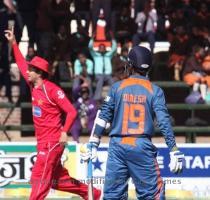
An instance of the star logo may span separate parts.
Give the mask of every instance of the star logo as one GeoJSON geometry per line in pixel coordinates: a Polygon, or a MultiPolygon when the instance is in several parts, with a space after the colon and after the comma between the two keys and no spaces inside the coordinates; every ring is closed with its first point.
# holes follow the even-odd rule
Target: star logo
{"type": "Polygon", "coordinates": [[[93,162],[93,164],[94,170],[98,169],[98,170],[102,171],[101,165],[104,163],[99,161],[98,156],[96,160],[96,161],[93,162]]]}
{"type": "Polygon", "coordinates": [[[38,105],[42,105],[43,104],[43,100],[39,99],[38,101],[38,105]]]}

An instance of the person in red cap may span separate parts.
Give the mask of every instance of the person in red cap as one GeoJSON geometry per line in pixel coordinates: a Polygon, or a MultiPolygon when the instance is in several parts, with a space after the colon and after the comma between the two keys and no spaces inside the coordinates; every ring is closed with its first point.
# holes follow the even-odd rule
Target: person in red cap
{"type": "MultiPolygon", "coordinates": [[[[78,194],[86,200],[88,199],[88,189],[87,185],[71,177],[66,169],[61,164],[61,157],[68,139],[67,133],[74,121],[77,115],[77,112],[62,90],[62,89],[47,79],[49,71],[49,65],[47,61],[40,57],[36,56],[29,62],[26,61],[20,51],[16,42],[13,29],[11,30],[5,30],[5,36],[12,46],[16,62],[23,76],[30,88],[32,99],[32,109],[33,119],[37,141],[37,158],[32,170],[31,181],[32,191],[31,189],[30,200],[44,200],[51,188],[72,193],[78,194]],[[64,125],[62,125],[61,118],[62,111],[66,113],[66,119],[64,125]]],[[[99,200],[101,194],[100,190],[94,188],[94,194],[95,200],[99,200]]]]}

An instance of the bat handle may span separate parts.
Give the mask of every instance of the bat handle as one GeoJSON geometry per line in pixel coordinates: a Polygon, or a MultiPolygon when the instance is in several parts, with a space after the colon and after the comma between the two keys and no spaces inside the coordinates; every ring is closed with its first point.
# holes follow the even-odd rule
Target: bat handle
{"type": "MultiPolygon", "coordinates": [[[[88,161],[88,173],[87,177],[88,179],[92,179],[92,174],[93,176],[92,171],[92,161],[91,157],[88,161]]],[[[92,152],[92,148],[91,144],[88,144],[87,148],[89,148],[90,152],[92,152]]]]}
{"type": "MultiPolygon", "coordinates": [[[[92,178],[93,174],[92,169],[92,160],[90,157],[87,164],[87,171],[88,187],[88,200],[94,200],[93,189],[93,182],[92,178]]],[[[87,147],[88,147],[90,151],[92,151],[92,147],[90,143],[87,147]]]]}

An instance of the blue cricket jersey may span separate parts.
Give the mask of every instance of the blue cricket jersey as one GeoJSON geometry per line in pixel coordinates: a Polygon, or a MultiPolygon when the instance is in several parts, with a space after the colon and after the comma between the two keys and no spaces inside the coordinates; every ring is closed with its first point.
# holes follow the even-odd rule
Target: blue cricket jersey
{"type": "MultiPolygon", "coordinates": [[[[170,150],[176,145],[174,135],[170,121],[170,117],[168,113],[168,110],[166,105],[164,93],[162,89],[156,85],[150,82],[146,77],[138,75],[133,75],[128,78],[113,84],[108,93],[101,108],[101,111],[99,115],[99,118],[107,122],[111,122],[111,130],[109,134],[110,137],[115,136],[119,137],[130,136],[138,137],[143,135],[151,138],[154,133],[154,118],[156,117],[159,127],[161,131],[170,150]]],[[[96,135],[100,136],[104,133],[104,128],[96,124],[94,132],[96,135]]]]}

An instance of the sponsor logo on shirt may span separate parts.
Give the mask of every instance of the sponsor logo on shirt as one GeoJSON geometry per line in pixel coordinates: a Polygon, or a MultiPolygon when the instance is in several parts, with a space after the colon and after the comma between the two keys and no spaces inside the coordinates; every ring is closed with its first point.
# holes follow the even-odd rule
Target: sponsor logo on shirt
{"type": "Polygon", "coordinates": [[[42,105],[43,104],[43,100],[39,99],[38,101],[38,105],[42,105]]]}
{"type": "Polygon", "coordinates": [[[65,94],[60,90],[57,91],[58,99],[63,99],[65,96],[65,94]]]}
{"type": "Polygon", "coordinates": [[[41,108],[37,106],[33,106],[33,111],[32,109],[33,115],[33,116],[37,117],[41,117],[42,114],[41,109],[41,108]]]}

